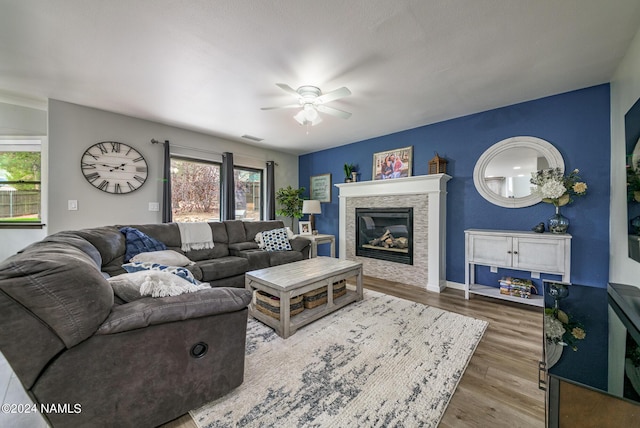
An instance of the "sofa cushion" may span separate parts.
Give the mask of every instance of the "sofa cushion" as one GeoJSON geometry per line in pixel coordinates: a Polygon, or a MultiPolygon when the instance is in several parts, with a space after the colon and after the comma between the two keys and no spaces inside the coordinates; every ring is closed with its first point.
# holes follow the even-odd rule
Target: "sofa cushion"
{"type": "Polygon", "coordinates": [[[137,229],[148,236],[153,238],[165,244],[169,248],[173,249],[180,248],[181,244],[180,232],[176,223],[158,223],[156,224],[130,225],[123,225],[124,227],[129,226],[137,229]]]}
{"type": "Polygon", "coordinates": [[[173,250],[162,250],[158,251],[146,252],[138,254],[131,258],[130,262],[149,262],[172,266],[187,266],[195,263],[185,256],[173,250]]]}
{"type": "Polygon", "coordinates": [[[113,290],[91,257],[78,248],[62,243],[50,243],[46,245],[35,246],[0,263],[0,290],[22,305],[50,327],[62,340],[68,348],[72,347],[90,337],[107,317],[114,302],[113,290]]]}
{"type": "Polygon", "coordinates": [[[267,251],[283,251],[291,250],[292,248],[289,242],[286,229],[281,228],[271,230],[262,232],[262,238],[264,245],[264,249],[267,251]]]}
{"type": "Polygon", "coordinates": [[[115,307],[109,316],[95,333],[100,335],[117,333],[146,327],[152,325],[184,320],[241,310],[245,308],[251,300],[251,294],[249,290],[234,288],[217,288],[198,291],[196,294],[191,294],[167,297],[159,299],[145,298],[129,303],[115,307]]]}
{"type": "Polygon", "coordinates": [[[132,227],[124,227],[119,230],[125,235],[125,244],[126,248],[124,257],[124,261],[127,262],[136,255],[143,252],[163,250],[167,249],[166,245],[162,242],[149,236],[137,229],[132,227]]]}
{"type": "Polygon", "coordinates": [[[229,244],[247,241],[243,221],[239,220],[228,220],[223,223],[225,224],[229,240],[229,244]]]}
{"type": "Polygon", "coordinates": [[[200,261],[196,262],[197,266],[202,270],[202,281],[208,282],[224,278],[243,274],[248,270],[249,264],[247,259],[240,257],[230,256],[220,258],[200,261]]]}
{"type": "Polygon", "coordinates": [[[167,272],[161,271],[146,270],[119,275],[109,278],[108,281],[113,288],[116,295],[126,302],[130,302],[146,296],[155,297],[161,297],[174,296],[186,293],[190,293],[211,287],[207,284],[201,284],[197,285],[178,276],[167,272]]]}
{"type": "Polygon", "coordinates": [[[241,242],[237,243],[231,244],[229,246],[230,254],[233,255],[238,255],[233,253],[235,252],[247,250],[254,249],[258,249],[259,247],[257,243],[255,242],[241,242]]]}
{"type": "Polygon", "coordinates": [[[123,262],[123,257],[125,253],[125,236],[120,232],[118,227],[112,226],[106,226],[104,227],[78,230],[71,232],[85,239],[89,242],[100,252],[103,266],[109,265],[113,263],[119,267],[123,262]]]}
{"type": "Polygon", "coordinates": [[[284,226],[283,222],[279,220],[271,220],[267,221],[258,221],[252,222],[248,221],[242,223],[245,230],[245,241],[253,241],[257,233],[274,229],[283,228],[284,226]]]}
{"type": "Polygon", "coordinates": [[[190,282],[196,284],[197,282],[191,272],[187,268],[178,266],[168,266],[156,263],[144,262],[142,263],[135,262],[131,263],[123,264],[122,267],[129,273],[141,271],[150,270],[161,271],[173,274],[190,282]]]}
{"type": "Polygon", "coordinates": [[[259,249],[247,249],[249,250],[236,251],[234,255],[248,259],[249,264],[248,271],[250,271],[265,268],[270,266],[270,254],[272,253],[259,249]]]}
{"type": "Polygon", "coordinates": [[[270,258],[270,265],[274,266],[297,261],[303,260],[303,256],[302,253],[295,251],[276,251],[272,252],[269,252],[270,258]]]}

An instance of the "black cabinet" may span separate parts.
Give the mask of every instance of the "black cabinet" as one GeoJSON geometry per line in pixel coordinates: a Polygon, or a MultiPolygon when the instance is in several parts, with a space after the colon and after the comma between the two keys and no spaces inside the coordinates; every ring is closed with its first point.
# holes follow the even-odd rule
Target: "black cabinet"
{"type": "MultiPolygon", "coordinates": [[[[544,361],[540,366],[546,370],[547,408],[547,426],[552,427],[592,426],[597,427],[637,426],[640,422],[640,368],[638,368],[638,380],[634,379],[633,364],[629,365],[628,355],[640,342],[632,338],[637,335],[640,324],[640,288],[610,284],[609,289],[569,285],[569,295],[559,301],[559,311],[554,311],[554,300],[545,292],[545,344],[544,361]],[[555,342],[566,343],[560,350],[555,342]]],[[[638,348],[639,359],[636,363],[640,363],[640,348],[638,348]]],[[[540,383],[545,383],[543,374],[540,383]]]]}

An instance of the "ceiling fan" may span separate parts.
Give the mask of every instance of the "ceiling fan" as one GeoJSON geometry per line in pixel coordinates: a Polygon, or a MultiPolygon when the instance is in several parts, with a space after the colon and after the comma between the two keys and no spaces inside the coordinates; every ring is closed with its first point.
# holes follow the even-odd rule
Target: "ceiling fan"
{"type": "Polygon", "coordinates": [[[277,83],[276,85],[288,93],[297,98],[299,103],[274,107],[265,107],[261,110],[267,110],[287,108],[301,108],[303,109],[294,116],[295,120],[302,125],[309,125],[314,126],[322,121],[319,112],[328,114],[345,119],[350,117],[351,113],[331,107],[325,106],[326,103],[351,95],[351,91],[346,86],[324,94],[318,87],[307,85],[301,86],[296,90],[285,84],[277,83]]]}

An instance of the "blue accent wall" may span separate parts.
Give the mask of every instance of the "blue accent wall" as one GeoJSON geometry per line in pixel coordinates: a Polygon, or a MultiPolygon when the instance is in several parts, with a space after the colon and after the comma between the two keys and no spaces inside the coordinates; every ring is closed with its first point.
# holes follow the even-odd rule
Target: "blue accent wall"
{"type": "MultiPolygon", "coordinates": [[[[476,161],[487,148],[506,138],[517,136],[533,136],[551,142],[562,154],[567,172],[578,167],[582,178],[588,185],[587,195],[562,208],[560,212],[570,220],[569,232],[572,236],[572,283],[606,288],[609,275],[610,157],[610,84],[596,86],[505,107],[308,154],[299,157],[299,185],[306,188],[305,198],[309,197],[309,182],[312,175],[332,173],[332,184],[344,182],[343,163],[355,163],[358,167],[359,181],[372,180],[372,158],[374,153],[413,145],[413,175],[425,175],[428,171],[428,162],[437,153],[448,160],[447,173],[453,177],[448,183],[447,208],[447,264],[446,277],[448,281],[464,283],[464,230],[470,228],[528,230],[556,212],[552,204],[541,203],[531,207],[514,209],[495,206],[480,196],[473,183],[473,171],[476,161]]],[[[338,189],[333,185],[331,203],[322,203],[322,214],[316,216],[316,228],[322,233],[339,235],[338,189]]],[[[489,272],[478,272],[477,282],[488,284],[506,273],[501,271],[493,278],[489,272]]],[[[318,254],[329,255],[327,246],[320,245],[318,254]]]]}

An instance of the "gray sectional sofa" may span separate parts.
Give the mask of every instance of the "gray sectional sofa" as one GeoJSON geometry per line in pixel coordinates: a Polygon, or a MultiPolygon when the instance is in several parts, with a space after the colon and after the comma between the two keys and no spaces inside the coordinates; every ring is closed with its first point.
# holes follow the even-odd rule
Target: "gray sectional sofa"
{"type": "MultiPolygon", "coordinates": [[[[247,310],[252,295],[244,288],[244,272],[251,270],[301,260],[309,256],[309,241],[298,237],[291,240],[292,250],[267,252],[259,249],[254,239],[255,233],[283,227],[280,221],[256,222],[228,221],[210,224],[215,244],[212,249],[191,251],[184,254],[196,263],[189,268],[197,279],[211,284],[213,288],[175,296],[159,298],[146,297],[126,303],[116,298],[107,277],[123,273],[125,241],[118,225],[53,234],[0,263],[0,349],[34,402],[54,410],[45,415],[52,426],[131,427],[158,426],[223,395],[243,382],[247,310]]],[[[164,243],[168,248],[180,252],[180,233],[175,223],[131,226],[164,243]]]]}

